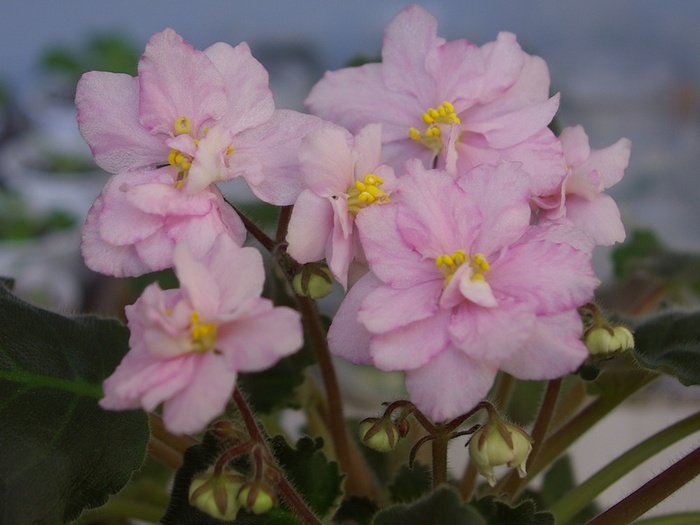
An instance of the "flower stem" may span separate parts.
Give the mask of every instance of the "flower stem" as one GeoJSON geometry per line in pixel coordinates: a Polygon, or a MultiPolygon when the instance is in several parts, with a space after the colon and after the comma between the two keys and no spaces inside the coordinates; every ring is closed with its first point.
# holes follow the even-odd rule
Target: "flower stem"
{"type": "Polygon", "coordinates": [[[292,212],[293,206],[285,206],[281,208],[280,213],[278,220],[276,233],[275,237],[277,244],[281,244],[285,241],[287,234],[288,227],[292,212]]]}
{"type": "Polygon", "coordinates": [[[336,457],[342,470],[348,474],[347,484],[352,485],[353,479],[351,475],[353,471],[350,458],[348,433],[345,424],[343,406],[336,374],[330,355],[326,338],[325,331],[322,326],[314,304],[310,298],[298,296],[297,299],[304,324],[308,331],[319,367],[326,395],[328,405],[327,416],[336,457]]]}
{"type": "Polygon", "coordinates": [[[670,515],[658,516],[636,521],[634,525],[697,525],[700,521],[700,512],[683,512],[685,513],[668,514],[670,515]]]}
{"type": "Polygon", "coordinates": [[[528,473],[521,483],[523,487],[552,462],[574,442],[608,414],[624,400],[658,376],[649,374],[645,379],[641,380],[614,396],[602,396],[595,399],[545,440],[539,450],[538,456],[531,463],[528,467],[528,473]]]}
{"type": "MultiPolygon", "coordinates": [[[[278,490],[285,502],[301,521],[305,525],[323,525],[319,517],[310,509],[291,485],[282,472],[277,484],[278,490]]],[[[267,447],[267,443],[258,427],[251,410],[240,391],[236,388],[233,393],[233,399],[241,415],[244,424],[251,438],[267,447]]]]}
{"type": "Polygon", "coordinates": [[[241,219],[247,231],[266,249],[271,252],[275,249],[276,244],[274,240],[269,236],[250,219],[234,205],[230,202],[226,201],[231,206],[241,219]]]}
{"type": "Polygon", "coordinates": [[[700,474],[700,447],[688,454],[609,509],[590,521],[586,525],[626,525],[632,522],[667,497],[700,474]]]}
{"type": "Polygon", "coordinates": [[[432,441],[432,485],[434,489],[442,484],[447,482],[447,455],[448,443],[450,438],[448,433],[440,432],[432,441]]]}
{"type": "Polygon", "coordinates": [[[557,523],[564,524],[573,517],[604,490],[650,457],[690,434],[700,430],[700,412],[697,412],[648,438],[623,454],[553,504],[548,510],[554,514],[557,523]]]}

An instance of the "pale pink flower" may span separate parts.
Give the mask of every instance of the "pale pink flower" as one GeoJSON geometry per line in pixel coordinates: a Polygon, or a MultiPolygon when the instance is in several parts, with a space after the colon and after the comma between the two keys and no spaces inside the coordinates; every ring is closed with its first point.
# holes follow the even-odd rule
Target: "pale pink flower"
{"type": "Polygon", "coordinates": [[[281,358],[298,350],[303,340],[299,314],[290,308],[273,306],[271,301],[260,297],[264,280],[262,257],[254,248],[241,248],[226,236],[220,236],[201,260],[194,257],[185,244],[179,244],[175,250],[174,265],[180,284],[180,289],[163,290],[155,283],[148,286],[136,302],[125,309],[131,334],[129,351],[115,371],[104,383],[104,397],[99,403],[104,409],[125,410],[141,407],[150,412],[163,402],[163,417],[166,428],[177,434],[198,432],[223,411],[234,389],[238,373],[260,371],[271,366],[281,358]]]}
{"type": "Polygon", "coordinates": [[[396,182],[393,169],[380,163],[381,139],[381,126],[376,124],[365,127],[354,137],[345,129],[335,126],[327,126],[309,134],[302,142],[300,149],[300,165],[305,187],[295,203],[288,230],[288,253],[302,264],[325,259],[335,278],[347,289],[348,273],[352,262],[362,265],[366,264],[355,226],[355,218],[360,216],[368,205],[387,202],[396,182]]]}
{"type": "Polygon", "coordinates": [[[617,204],[604,191],[616,184],[621,180],[628,165],[631,149],[631,142],[624,137],[609,147],[598,150],[591,150],[588,137],[581,126],[564,128],[559,137],[563,147],[567,171],[566,177],[556,193],[546,198],[534,199],[541,208],[537,214],[540,222],[549,221],[570,223],[592,237],[597,245],[610,245],[624,240],[626,235],[617,204]]]}
{"type": "Polygon", "coordinates": [[[226,203],[216,185],[195,193],[181,192],[173,186],[174,168],[165,167],[155,170],[137,170],[112,176],[88,212],[87,218],[81,232],[81,251],[86,264],[92,270],[117,277],[134,276],[172,266],[174,248],[177,243],[186,243],[195,256],[203,256],[211,247],[219,234],[227,235],[240,246],[245,239],[246,232],[241,220],[231,206],[226,203]]]}
{"type": "Polygon", "coordinates": [[[91,72],[84,74],[77,86],[76,99],[80,131],[91,149],[98,165],[112,173],[170,165],[176,169],[175,187],[189,193],[200,191],[215,182],[243,176],[255,194],[264,201],[279,205],[292,204],[301,189],[297,164],[297,149],[301,138],[318,124],[318,119],[292,111],[276,110],[265,69],[251,54],[246,43],[233,47],[220,42],[203,51],[195,50],[170,28],[151,37],[139,64],[137,77],[105,72],[91,72]]]}
{"type": "Polygon", "coordinates": [[[545,379],[558,377],[577,369],[588,353],[581,340],[582,324],[576,308],[590,300],[597,282],[591,267],[591,245],[589,238],[568,225],[530,225],[530,177],[515,164],[483,165],[456,179],[442,170],[426,170],[418,161],[408,165],[408,173],[399,178],[391,203],[367,208],[356,220],[370,270],[349,292],[330,327],[329,340],[332,351],[357,363],[370,364],[387,371],[405,371],[410,400],[434,420],[441,421],[466,412],[487,394],[499,369],[524,379],[545,379]]]}
{"type": "Polygon", "coordinates": [[[561,146],[547,126],[558,109],[559,96],[549,97],[550,82],[548,68],[542,59],[523,52],[512,33],[500,33],[496,40],[480,47],[466,40],[448,42],[437,36],[437,21],[421,7],[414,4],[400,12],[385,29],[381,62],[329,72],[313,89],[306,101],[312,113],[342,125],[354,133],[369,123],[378,122],[383,124],[383,159],[398,171],[409,158],[420,158],[426,167],[445,168],[455,176],[483,163],[496,164],[503,160],[522,162],[524,170],[533,175],[530,183],[534,195],[548,194],[557,187],[564,175],[561,146]]]}

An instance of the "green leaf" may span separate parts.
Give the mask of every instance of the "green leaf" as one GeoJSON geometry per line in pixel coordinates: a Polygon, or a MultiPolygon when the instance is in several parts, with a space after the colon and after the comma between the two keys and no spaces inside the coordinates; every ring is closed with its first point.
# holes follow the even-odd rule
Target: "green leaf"
{"type": "Polygon", "coordinates": [[[101,383],[112,372],[128,349],[128,330],[118,322],[90,316],[67,317],[35,307],[15,297],[0,284],[0,450],[0,522],[4,524],[58,524],[73,520],[85,509],[105,504],[109,495],[120,491],[144,459],[149,433],[147,415],[140,411],[118,412],[105,411],[96,403],[102,395],[101,383]]]}
{"type": "Polygon", "coordinates": [[[634,352],[640,364],[648,368],[674,376],[685,385],[700,385],[700,312],[671,312],[656,317],[644,323],[635,330],[635,347],[634,352]]]}
{"type": "Polygon", "coordinates": [[[394,506],[383,510],[376,514],[372,524],[377,525],[487,525],[487,523],[474,508],[463,503],[460,497],[453,488],[443,485],[428,495],[412,504],[394,506]]]}
{"type": "Polygon", "coordinates": [[[374,501],[363,497],[352,496],[343,500],[339,508],[333,518],[333,522],[344,525],[370,525],[373,517],[379,509],[374,501]]]}
{"type": "Polygon", "coordinates": [[[416,500],[430,491],[431,487],[431,473],[429,468],[425,465],[415,462],[412,469],[405,465],[401,466],[393,482],[389,487],[391,501],[395,503],[407,503],[416,500]]]}
{"type": "Polygon", "coordinates": [[[314,512],[321,516],[325,516],[333,507],[341,494],[342,475],[336,462],[328,462],[322,451],[323,442],[321,438],[312,439],[308,437],[303,437],[297,441],[295,450],[290,447],[283,436],[275,436],[270,442],[273,453],[291,483],[314,512]]]}
{"type": "MultiPolygon", "coordinates": [[[[552,504],[560,499],[567,493],[577,486],[572,463],[569,455],[563,455],[552,464],[545,474],[541,490],[538,496],[542,507],[547,508],[552,504]]],[[[600,511],[595,503],[591,502],[577,514],[571,525],[588,522],[592,518],[600,513],[600,511]]]]}
{"type": "Polygon", "coordinates": [[[482,515],[486,520],[487,525],[554,525],[554,518],[551,513],[537,511],[532,501],[525,501],[513,507],[503,502],[498,500],[493,496],[488,496],[471,503],[482,515]]]}

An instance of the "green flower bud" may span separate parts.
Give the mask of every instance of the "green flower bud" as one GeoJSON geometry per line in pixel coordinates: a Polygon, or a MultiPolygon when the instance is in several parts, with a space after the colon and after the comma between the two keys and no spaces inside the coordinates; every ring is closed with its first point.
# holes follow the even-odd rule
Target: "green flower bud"
{"type": "Polygon", "coordinates": [[[248,511],[257,515],[262,514],[268,511],[275,505],[276,499],[275,495],[271,488],[262,482],[254,482],[243,487],[238,494],[238,503],[248,511]]]}
{"type": "Polygon", "coordinates": [[[312,263],[303,267],[301,271],[294,276],[292,284],[295,292],[299,295],[304,297],[308,296],[314,299],[320,299],[330,294],[333,287],[333,277],[330,269],[326,266],[312,263]]]}
{"type": "Polygon", "coordinates": [[[623,326],[600,326],[587,331],[584,337],[584,341],[591,355],[602,355],[625,351],[634,347],[634,339],[630,330],[623,326]]]}
{"type": "Polygon", "coordinates": [[[532,448],[532,439],[525,431],[516,426],[497,419],[492,419],[473,435],[469,443],[469,451],[470,457],[480,474],[485,477],[492,487],[497,483],[494,472],[494,467],[504,465],[517,469],[521,477],[526,476],[526,462],[532,448]]]}
{"type": "MultiPolygon", "coordinates": [[[[359,423],[359,436],[361,441],[368,447],[379,452],[388,452],[394,449],[400,437],[403,437],[395,424],[389,420],[384,420],[376,428],[375,425],[379,420],[376,418],[368,418],[359,423]]],[[[408,428],[404,430],[407,432],[408,428]]]]}
{"type": "Polygon", "coordinates": [[[246,477],[232,469],[226,468],[218,475],[214,473],[214,467],[210,466],[208,470],[193,477],[189,491],[189,503],[214,518],[224,521],[234,521],[240,507],[237,497],[240,489],[246,481],[246,477]]]}

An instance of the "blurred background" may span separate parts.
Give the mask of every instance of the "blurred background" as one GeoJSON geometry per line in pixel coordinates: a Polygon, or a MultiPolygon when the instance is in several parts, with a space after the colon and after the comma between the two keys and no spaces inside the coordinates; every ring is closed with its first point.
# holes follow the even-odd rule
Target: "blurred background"
{"type": "MultiPolygon", "coordinates": [[[[0,273],[15,277],[18,291],[33,300],[64,310],[100,309],[85,299],[85,291],[97,278],[82,266],[78,253],[79,225],[107,177],[94,167],[77,131],[72,100],[76,78],[90,68],[130,71],[150,35],[170,26],[200,50],[220,40],[232,44],[247,40],[254,54],[268,69],[278,106],[303,110],[302,100],[325,70],[339,68],[358,55],[373,56],[380,52],[383,28],[401,8],[411,3],[397,0],[357,0],[336,3],[330,0],[210,0],[203,2],[176,0],[121,0],[117,2],[29,0],[1,0],[0,31],[0,273]]],[[[700,250],[700,3],[695,0],[654,1],[650,0],[509,0],[427,0],[421,3],[439,20],[439,35],[449,39],[466,38],[480,45],[495,38],[499,30],[513,31],[526,51],[542,56],[549,63],[553,92],[562,92],[559,126],[583,124],[594,148],[606,147],[624,136],[632,140],[632,158],[625,179],[609,192],[618,200],[627,228],[653,228],[671,247],[700,250]]],[[[661,396],[643,398],[624,422],[624,435],[620,433],[620,420],[601,426],[579,449],[577,460],[581,476],[587,476],[615,455],[604,457],[596,451],[615,442],[637,441],[685,409],[661,396]]],[[[614,501],[671,462],[667,457],[645,467],[625,484],[617,484],[604,495],[604,502],[614,501]]],[[[660,509],[698,509],[690,494],[700,486],[696,483],[660,509]]],[[[601,277],[610,274],[609,251],[599,250],[596,263],[601,277]]]]}

